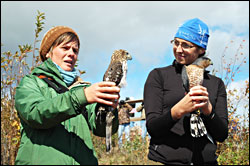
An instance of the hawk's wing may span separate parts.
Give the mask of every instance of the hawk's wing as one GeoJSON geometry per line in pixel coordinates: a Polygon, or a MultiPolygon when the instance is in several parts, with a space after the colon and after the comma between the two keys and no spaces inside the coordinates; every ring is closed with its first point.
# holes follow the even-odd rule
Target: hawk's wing
{"type": "Polygon", "coordinates": [[[115,82],[117,86],[118,84],[119,86],[119,84],[123,76],[123,70],[122,63],[118,61],[111,63],[105,73],[103,79],[103,81],[108,81],[115,82]]]}
{"type": "MultiPolygon", "coordinates": [[[[115,82],[117,86],[120,83],[123,76],[123,70],[122,63],[121,63],[118,61],[114,61],[113,63],[112,61],[105,73],[103,77],[103,81],[108,81],[115,82]]],[[[106,115],[106,151],[109,153],[111,151],[112,145],[112,137],[111,139],[112,133],[112,121],[114,117],[112,111],[108,111],[106,115]]],[[[111,110],[113,110],[112,107],[106,106],[104,106],[104,109],[111,110]]]]}
{"type": "MultiPolygon", "coordinates": [[[[123,86],[125,81],[126,81],[127,65],[127,60],[131,60],[132,58],[130,54],[126,51],[121,49],[119,50],[115,50],[113,54],[112,53],[111,61],[103,77],[103,81],[106,81],[115,82],[116,86],[122,87],[123,86]]],[[[109,153],[111,151],[112,147],[112,143],[111,139],[112,133],[112,123],[114,116],[113,111],[115,110],[113,107],[105,105],[101,105],[99,108],[100,111],[106,112],[106,151],[109,153]]]]}
{"type": "Polygon", "coordinates": [[[197,58],[192,64],[188,65],[184,65],[182,69],[181,78],[182,76],[183,85],[187,93],[193,87],[197,85],[202,85],[204,77],[204,72],[206,67],[207,68],[208,66],[213,64],[211,60],[207,57],[204,56],[197,58]]]}

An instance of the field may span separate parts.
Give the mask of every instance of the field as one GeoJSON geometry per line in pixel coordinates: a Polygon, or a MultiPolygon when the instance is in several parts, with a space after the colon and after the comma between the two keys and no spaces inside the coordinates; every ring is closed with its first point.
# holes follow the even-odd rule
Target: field
{"type": "MultiPolygon", "coordinates": [[[[121,148],[118,147],[118,135],[117,133],[112,136],[112,143],[113,149],[111,153],[107,154],[105,148],[105,138],[101,138],[93,135],[93,141],[94,145],[100,165],[163,165],[163,164],[148,159],[147,154],[148,156],[148,150],[149,140],[147,136],[146,139],[142,139],[140,135],[135,132],[131,134],[130,141],[123,140],[123,147],[121,148]]],[[[242,128],[242,132],[235,132],[231,131],[228,138],[222,143],[218,143],[218,147],[217,152],[219,165],[249,165],[249,128],[242,128]]],[[[241,130],[238,126],[238,131],[241,130]]]]}

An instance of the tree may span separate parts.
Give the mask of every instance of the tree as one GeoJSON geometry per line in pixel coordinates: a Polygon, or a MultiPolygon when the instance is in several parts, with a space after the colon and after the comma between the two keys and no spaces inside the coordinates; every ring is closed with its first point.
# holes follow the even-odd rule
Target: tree
{"type": "MultiPolygon", "coordinates": [[[[41,62],[39,58],[39,55],[35,55],[37,49],[35,46],[37,42],[39,42],[38,38],[40,33],[44,27],[42,25],[44,24],[45,14],[38,11],[38,14],[36,18],[36,22],[35,37],[34,45],[33,49],[32,46],[27,44],[25,45],[19,45],[19,51],[16,51],[14,54],[9,51],[2,53],[1,60],[1,146],[1,164],[6,165],[14,165],[15,158],[17,154],[17,152],[20,142],[20,121],[18,117],[17,112],[14,105],[14,98],[16,87],[24,75],[29,74],[33,70],[35,66],[39,65],[41,62]],[[33,53],[32,62],[31,66],[27,64],[27,58],[32,51],[33,53]]],[[[3,46],[3,44],[0,45],[3,46]]]]}
{"type": "MultiPolygon", "coordinates": [[[[233,58],[227,58],[227,54],[225,54],[226,50],[230,47],[226,46],[221,57],[221,67],[220,76],[223,80],[225,84],[227,92],[227,96],[229,128],[229,135],[227,139],[222,143],[218,143],[217,153],[219,156],[218,160],[219,164],[224,165],[232,164],[237,165],[249,165],[249,125],[248,126],[245,124],[249,124],[249,111],[248,113],[249,107],[249,103],[242,103],[243,100],[249,100],[249,81],[245,81],[245,87],[230,88],[230,84],[234,82],[234,77],[240,72],[240,68],[246,63],[246,58],[241,51],[243,48],[245,40],[242,40],[233,58]],[[240,105],[243,113],[243,115],[238,115],[237,111],[240,105]],[[242,59],[239,58],[242,57],[242,59]]],[[[230,41],[230,45],[234,43],[233,41],[230,41]]]]}

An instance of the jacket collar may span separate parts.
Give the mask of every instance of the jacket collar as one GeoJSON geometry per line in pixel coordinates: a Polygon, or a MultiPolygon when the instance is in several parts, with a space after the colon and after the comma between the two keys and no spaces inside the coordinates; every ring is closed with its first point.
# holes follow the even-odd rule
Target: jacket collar
{"type": "Polygon", "coordinates": [[[65,84],[61,75],[58,69],[51,59],[49,58],[40,65],[33,70],[31,74],[40,75],[38,74],[43,74],[47,76],[52,78],[59,83],[61,83],[61,84],[66,86],[66,84],[65,84]]]}
{"type": "Polygon", "coordinates": [[[183,65],[179,63],[175,60],[174,60],[172,64],[172,65],[175,69],[177,73],[181,73],[183,65]]]}

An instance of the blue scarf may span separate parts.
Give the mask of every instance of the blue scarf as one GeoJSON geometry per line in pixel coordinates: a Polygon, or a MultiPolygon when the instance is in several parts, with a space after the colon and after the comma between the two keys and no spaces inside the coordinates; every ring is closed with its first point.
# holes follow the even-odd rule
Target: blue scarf
{"type": "Polygon", "coordinates": [[[75,78],[76,78],[77,74],[77,72],[75,68],[71,71],[67,71],[63,70],[60,66],[54,63],[58,69],[62,76],[64,81],[67,85],[68,86],[69,86],[73,83],[75,78]]]}

